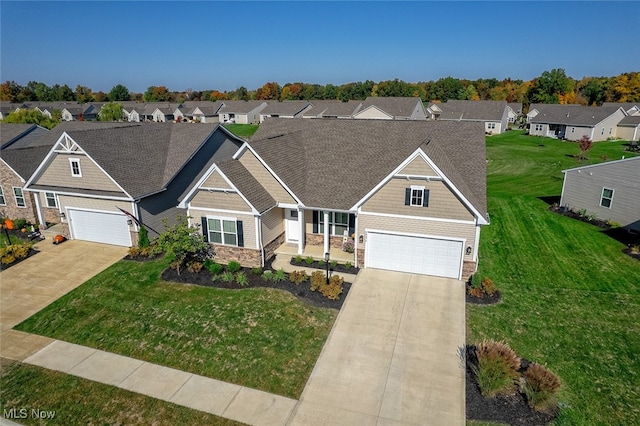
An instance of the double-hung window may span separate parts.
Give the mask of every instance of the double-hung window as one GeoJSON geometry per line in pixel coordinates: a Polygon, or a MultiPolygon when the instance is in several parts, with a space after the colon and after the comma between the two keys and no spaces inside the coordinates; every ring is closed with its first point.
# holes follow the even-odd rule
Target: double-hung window
{"type": "Polygon", "coordinates": [[[17,207],[21,207],[22,208],[26,207],[25,199],[24,196],[22,188],[18,187],[13,187],[14,197],[17,207]]]}
{"type": "Polygon", "coordinates": [[[57,206],[57,201],[54,193],[49,192],[45,192],[46,206],[50,208],[56,208],[57,206]]]}
{"type": "Polygon", "coordinates": [[[202,222],[204,227],[203,232],[206,237],[208,242],[233,246],[244,247],[244,242],[242,221],[232,218],[205,217],[202,222]]]}
{"type": "MultiPolygon", "coordinates": [[[[349,228],[349,213],[329,212],[329,234],[336,236],[342,236],[349,228]]],[[[320,210],[319,216],[318,229],[318,233],[323,234],[324,232],[324,212],[320,210]]]]}
{"type": "Polygon", "coordinates": [[[429,203],[429,190],[422,186],[412,186],[405,189],[405,206],[413,206],[428,207],[429,203]]]}
{"type": "Polygon", "coordinates": [[[6,206],[6,201],[4,195],[2,186],[0,186],[0,205],[4,206],[5,204],[6,206]]]}
{"type": "Polygon", "coordinates": [[[613,189],[603,188],[601,197],[600,206],[608,208],[612,208],[611,207],[614,191],[613,189]]]}
{"type": "Polygon", "coordinates": [[[82,175],[80,165],[80,159],[76,158],[70,158],[69,161],[70,162],[71,174],[74,177],[82,177],[82,175]]]}

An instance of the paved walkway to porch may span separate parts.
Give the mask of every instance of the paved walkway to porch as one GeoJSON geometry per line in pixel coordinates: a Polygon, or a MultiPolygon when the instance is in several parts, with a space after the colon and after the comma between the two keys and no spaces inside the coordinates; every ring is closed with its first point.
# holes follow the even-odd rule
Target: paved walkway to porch
{"type": "MultiPolygon", "coordinates": [[[[354,265],[354,254],[345,252],[338,248],[330,248],[330,259],[338,261],[340,263],[350,262],[354,265]]],[[[323,246],[306,245],[301,256],[304,258],[311,256],[316,260],[324,260],[324,250],[323,246]]],[[[274,251],[276,255],[282,254],[294,257],[298,255],[298,248],[297,244],[291,243],[284,243],[274,251]]]]}

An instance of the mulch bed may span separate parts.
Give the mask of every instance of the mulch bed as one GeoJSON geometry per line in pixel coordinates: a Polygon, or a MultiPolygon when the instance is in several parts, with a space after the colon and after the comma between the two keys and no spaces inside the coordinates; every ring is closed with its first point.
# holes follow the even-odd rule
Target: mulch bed
{"type": "Polygon", "coordinates": [[[501,301],[501,294],[498,289],[494,294],[490,296],[483,293],[483,297],[476,297],[470,294],[469,293],[469,289],[473,286],[470,278],[466,284],[466,303],[474,304],[479,305],[492,305],[497,303],[501,301]]]}
{"type": "MultiPolygon", "coordinates": [[[[298,266],[312,268],[322,270],[326,270],[326,266],[325,262],[315,261],[311,263],[307,263],[304,259],[300,262],[296,262],[294,257],[292,257],[289,263],[294,266],[298,266]]],[[[357,275],[359,268],[352,266],[348,268],[343,264],[338,264],[334,267],[329,267],[330,271],[335,272],[345,273],[357,275]]]]}
{"type": "MultiPolygon", "coordinates": [[[[180,272],[179,276],[175,269],[167,268],[161,275],[162,279],[166,281],[227,289],[242,289],[260,287],[272,288],[284,290],[289,292],[298,298],[314,306],[335,309],[339,310],[342,306],[352,284],[345,282],[343,284],[343,291],[340,295],[338,300],[330,300],[317,291],[314,292],[310,291],[310,281],[298,285],[288,280],[278,283],[270,281],[266,281],[259,276],[251,273],[251,268],[243,268],[241,269],[248,278],[248,285],[241,286],[235,282],[223,282],[219,280],[215,281],[212,280],[212,274],[204,268],[199,273],[193,273],[186,270],[180,272]]],[[[270,262],[264,267],[264,271],[271,270],[271,263],[270,262]]]]}
{"type": "Polygon", "coordinates": [[[640,253],[633,253],[630,248],[625,248],[624,250],[623,248],[623,253],[624,253],[631,257],[636,259],[636,260],[640,261],[640,253]]]}
{"type": "MultiPolygon", "coordinates": [[[[530,426],[541,425],[547,425],[556,418],[556,414],[537,411],[530,408],[527,403],[524,395],[517,391],[514,395],[506,395],[489,398],[483,397],[475,380],[475,376],[470,367],[474,360],[470,360],[469,351],[467,349],[466,388],[466,418],[470,420],[476,420],[506,423],[510,425],[526,425],[530,426]]],[[[530,362],[522,358],[521,365],[521,370],[525,370],[530,362]]]]}
{"type": "Polygon", "coordinates": [[[10,264],[0,264],[0,271],[3,271],[10,268],[11,267],[39,253],[39,251],[33,248],[32,247],[29,251],[28,255],[24,258],[20,259],[18,259],[14,262],[10,264]]]}
{"type": "Polygon", "coordinates": [[[607,221],[600,219],[587,216],[580,215],[579,213],[572,210],[568,210],[562,207],[556,205],[552,205],[548,208],[551,211],[573,219],[579,220],[586,223],[589,223],[603,229],[610,229],[611,227],[607,221]]]}

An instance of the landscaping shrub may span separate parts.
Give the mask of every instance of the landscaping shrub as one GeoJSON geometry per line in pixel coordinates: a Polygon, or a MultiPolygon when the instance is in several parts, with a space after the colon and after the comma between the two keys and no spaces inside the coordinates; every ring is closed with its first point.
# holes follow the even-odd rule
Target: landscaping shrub
{"type": "Polygon", "coordinates": [[[223,266],[222,265],[210,260],[208,260],[205,264],[205,265],[212,275],[217,275],[221,274],[223,270],[223,266]]]}
{"type": "Polygon", "coordinates": [[[259,276],[263,274],[263,271],[261,267],[255,267],[251,269],[251,273],[254,275],[255,275],[259,276]]]}
{"type": "Polygon", "coordinates": [[[141,226],[139,230],[138,237],[138,247],[141,248],[149,247],[150,245],[150,241],[148,237],[148,232],[146,228],[147,227],[141,226]]]}
{"type": "Polygon", "coordinates": [[[239,262],[235,261],[230,261],[227,265],[227,270],[232,273],[236,273],[237,272],[241,269],[241,265],[239,262]]]}
{"type": "Polygon", "coordinates": [[[309,265],[311,265],[314,261],[313,257],[309,256],[305,258],[305,263],[309,265]]]}
{"type": "Polygon", "coordinates": [[[336,260],[334,260],[330,262],[330,266],[333,270],[334,269],[337,267],[338,263],[336,260]]]}
{"type": "Polygon", "coordinates": [[[526,395],[529,406],[534,409],[540,411],[555,411],[558,407],[557,394],[560,388],[560,381],[557,375],[552,372],[542,365],[534,362],[529,365],[527,369],[523,374],[521,381],[521,390],[526,395]]]}
{"type": "Polygon", "coordinates": [[[141,251],[141,250],[139,247],[133,246],[128,249],[128,256],[134,258],[139,256],[141,251]]]}
{"type": "Polygon", "coordinates": [[[630,248],[630,252],[633,254],[639,254],[640,252],[640,243],[635,243],[637,244],[632,244],[630,248]]]}
{"type": "Polygon", "coordinates": [[[298,285],[308,280],[308,276],[305,271],[294,271],[289,274],[289,280],[298,285]]]}
{"type": "Polygon", "coordinates": [[[248,279],[245,273],[241,271],[236,273],[235,278],[236,283],[241,286],[247,286],[249,283],[248,279]]]}
{"type": "Polygon", "coordinates": [[[296,257],[295,255],[294,262],[298,264],[302,263],[303,259],[301,255],[297,255],[296,257]]]}
{"type": "Polygon", "coordinates": [[[326,281],[321,285],[319,291],[326,297],[331,300],[338,300],[340,295],[343,291],[343,278],[336,275],[330,277],[329,283],[327,286],[326,281]]]}
{"type": "Polygon", "coordinates": [[[317,291],[322,285],[326,285],[326,274],[321,271],[316,271],[312,273],[311,277],[311,281],[310,290],[313,291],[317,291]]]}
{"type": "Polygon", "coordinates": [[[479,387],[481,392],[484,397],[492,397],[499,394],[508,394],[514,391],[516,382],[519,376],[518,372],[521,360],[511,348],[506,343],[502,342],[490,341],[484,340],[476,346],[475,354],[478,362],[470,367],[476,376],[479,387]]]}
{"type": "Polygon", "coordinates": [[[26,227],[28,222],[27,221],[27,220],[23,218],[13,219],[13,225],[14,229],[19,230],[26,227]]]}
{"type": "Polygon", "coordinates": [[[233,273],[230,272],[230,271],[226,271],[219,275],[220,280],[227,283],[233,282],[235,278],[233,273]]]}
{"type": "Polygon", "coordinates": [[[194,273],[198,273],[202,270],[203,266],[203,262],[193,261],[187,265],[187,270],[190,272],[194,273]]]}
{"type": "Polygon", "coordinates": [[[165,231],[158,236],[157,241],[150,253],[153,255],[164,253],[167,258],[171,260],[171,267],[177,271],[178,275],[183,267],[193,261],[203,262],[213,254],[211,253],[212,247],[205,241],[201,232],[197,229],[189,226],[188,217],[180,215],[176,217],[176,224],[170,227],[167,219],[163,220],[165,231]]]}
{"type": "Polygon", "coordinates": [[[344,242],[342,246],[342,250],[348,253],[354,253],[354,242],[352,239],[348,239],[348,240],[344,242]]]}
{"type": "Polygon", "coordinates": [[[31,247],[29,243],[22,243],[20,244],[12,244],[0,249],[0,262],[5,265],[11,264],[19,260],[26,258],[29,254],[31,247]]]}
{"type": "Polygon", "coordinates": [[[485,277],[482,281],[481,285],[483,292],[489,296],[493,296],[497,290],[497,289],[495,285],[491,279],[487,277],[485,277]]]}
{"type": "Polygon", "coordinates": [[[345,268],[349,269],[352,268],[353,264],[350,262],[346,262],[345,264],[345,268]]]}
{"type": "Polygon", "coordinates": [[[273,276],[273,280],[277,283],[285,281],[288,277],[286,273],[283,269],[280,269],[276,271],[273,276]]]}

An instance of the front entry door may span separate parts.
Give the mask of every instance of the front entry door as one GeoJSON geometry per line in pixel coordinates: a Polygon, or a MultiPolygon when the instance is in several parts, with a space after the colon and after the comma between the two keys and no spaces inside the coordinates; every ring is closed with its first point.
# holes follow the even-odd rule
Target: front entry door
{"type": "Polygon", "coordinates": [[[298,211],[294,209],[286,209],[285,214],[286,238],[287,242],[297,242],[299,239],[298,211]]]}

